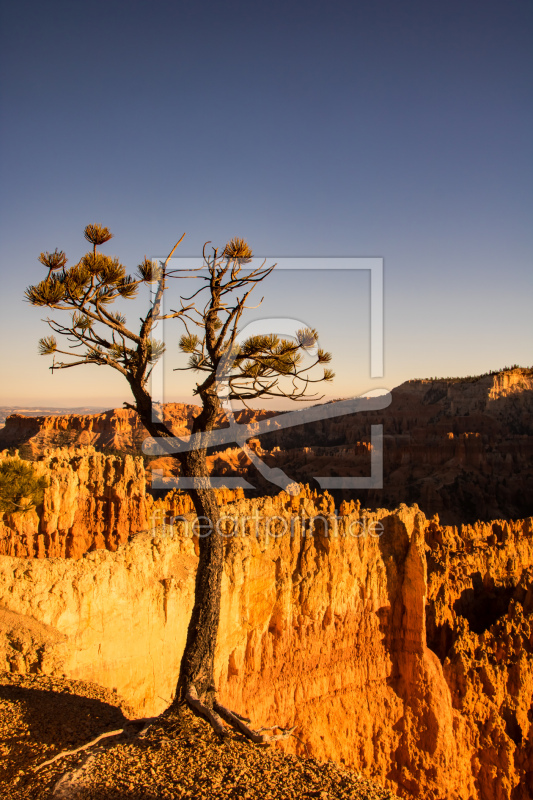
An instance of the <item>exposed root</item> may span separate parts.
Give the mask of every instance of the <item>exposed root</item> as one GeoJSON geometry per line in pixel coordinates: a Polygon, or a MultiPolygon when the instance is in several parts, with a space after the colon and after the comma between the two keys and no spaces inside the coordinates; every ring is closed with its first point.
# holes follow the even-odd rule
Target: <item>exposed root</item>
{"type": "Polygon", "coordinates": [[[95,758],[95,754],[87,754],[83,763],[75,769],[62,775],[54,786],[52,797],[55,800],[70,800],[77,795],[78,791],[83,787],[86,776],[90,774],[90,770],[95,758]]]}
{"type": "Polygon", "coordinates": [[[118,730],[105,732],[89,742],[75,749],[68,751],[63,751],[57,754],[51,759],[35,767],[33,771],[36,772],[45,767],[54,763],[64,757],[86,750],[95,745],[104,738],[119,735],[123,733],[125,729],[116,729],[118,730]]]}
{"type": "Polygon", "coordinates": [[[124,734],[135,735],[127,728],[139,729],[140,725],[142,728],[137,735],[142,736],[149,729],[151,725],[157,718],[153,717],[128,721],[124,728],[114,730],[101,733],[96,738],[77,748],[67,751],[62,751],[49,760],[33,768],[33,772],[37,772],[41,769],[54,763],[62,758],[87,750],[97,744],[103,739],[124,734]]]}
{"type": "Polygon", "coordinates": [[[241,716],[228,709],[215,700],[214,707],[220,716],[234,729],[242,734],[247,738],[257,744],[268,744],[273,741],[280,740],[287,738],[292,734],[296,726],[289,729],[284,729],[279,726],[263,727],[256,731],[250,727],[241,716]],[[267,735],[264,731],[269,731],[279,730],[281,733],[267,735]]]}
{"type": "Polygon", "coordinates": [[[239,719],[246,723],[250,724],[251,722],[252,721],[248,718],[234,711],[232,713],[239,719]]]}
{"type": "Polygon", "coordinates": [[[220,717],[216,712],[200,701],[194,685],[191,685],[188,690],[185,696],[185,700],[191,709],[208,721],[216,733],[222,738],[226,737],[227,732],[220,717]]]}
{"type": "Polygon", "coordinates": [[[228,709],[216,700],[214,700],[212,709],[199,700],[195,687],[191,685],[185,697],[187,704],[198,714],[206,719],[221,738],[227,735],[227,729],[222,725],[222,720],[235,730],[256,744],[267,744],[271,742],[288,738],[293,732],[296,726],[289,729],[284,729],[277,725],[268,728],[264,727],[257,731],[251,728],[249,719],[228,709]],[[281,733],[267,735],[264,731],[272,731],[277,730],[281,733]]]}
{"type": "MultiPolygon", "coordinates": [[[[225,723],[254,743],[263,745],[287,738],[292,735],[297,726],[285,730],[279,726],[263,727],[258,730],[250,728],[250,719],[225,707],[215,699],[211,708],[200,700],[194,685],[191,685],[185,697],[186,704],[198,715],[206,720],[221,739],[225,738],[228,733],[225,723]],[[280,732],[266,735],[265,731],[275,731],[276,730],[280,732]]],[[[92,740],[74,749],[60,752],[50,759],[33,768],[35,773],[61,759],[87,750],[96,745],[103,739],[118,736],[123,734],[143,737],[157,717],[129,721],[124,728],[103,732],[92,740]],[[131,728],[137,728],[136,733],[132,733],[131,728]]]]}

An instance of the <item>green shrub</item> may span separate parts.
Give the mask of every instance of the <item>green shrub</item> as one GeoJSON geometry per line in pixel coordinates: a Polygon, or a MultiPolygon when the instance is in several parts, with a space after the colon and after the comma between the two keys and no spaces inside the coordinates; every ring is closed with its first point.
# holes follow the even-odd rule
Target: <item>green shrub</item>
{"type": "Polygon", "coordinates": [[[10,513],[24,513],[36,507],[42,503],[45,489],[47,485],[47,479],[43,476],[39,476],[32,465],[15,457],[5,459],[0,465],[0,511],[10,513]]]}

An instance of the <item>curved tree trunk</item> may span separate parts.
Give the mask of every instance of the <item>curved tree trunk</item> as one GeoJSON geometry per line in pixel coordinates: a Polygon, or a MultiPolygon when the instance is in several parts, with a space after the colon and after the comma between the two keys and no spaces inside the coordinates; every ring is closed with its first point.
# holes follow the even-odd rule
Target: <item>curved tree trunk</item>
{"type": "MultiPolygon", "coordinates": [[[[295,728],[284,729],[277,726],[257,731],[249,727],[250,720],[225,707],[217,700],[214,682],[214,662],[220,618],[221,592],[224,553],[223,540],[218,527],[220,516],[215,490],[208,485],[207,458],[209,432],[213,430],[220,407],[217,396],[210,392],[202,395],[203,408],[201,414],[193,420],[192,433],[205,433],[203,446],[177,456],[184,476],[198,479],[196,487],[190,493],[200,525],[199,533],[199,561],[196,575],[194,605],[190,621],[175,694],[171,708],[185,703],[198,715],[206,719],[219,736],[224,737],[227,732],[223,721],[253,742],[263,744],[290,736],[295,728]],[[280,733],[265,734],[264,730],[274,730],[278,728],[280,733]],[[201,485],[205,477],[205,486],[201,485]]],[[[173,434],[163,423],[152,421],[151,399],[144,389],[132,387],[137,404],[137,409],[145,426],[153,437],[171,438],[173,434]]]]}
{"type": "Polygon", "coordinates": [[[207,451],[209,432],[213,430],[220,407],[217,396],[210,394],[203,396],[203,412],[193,421],[192,434],[205,433],[205,445],[184,454],[181,461],[183,475],[197,479],[206,478],[206,486],[201,488],[201,480],[198,480],[198,487],[190,491],[198,519],[199,557],[195,586],[195,599],[177,686],[175,702],[182,703],[193,686],[201,702],[211,707],[215,696],[214,675],[214,660],[220,616],[221,594],[221,583],[223,567],[223,540],[219,532],[218,524],[220,517],[215,490],[208,486],[207,451]]]}
{"type": "MultiPolygon", "coordinates": [[[[215,694],[214,677],[214,660],[220,616],[221,584],[223,565],[223,540],[219,533],[217,524],[220,518],[215,489],[208,487],[207,454],[209,432],[213,430],[220,407],[216,394],[210,392],[202,396],[203,408],[199,416],[194,419],[191,433],[205,435],[205,445],[180,455],[174,455],[180,463],[181,472],[185,477],[198,479],[198,487],[189,491],[200,525],[197,532],[199,539],[199,561],[196,576],[194,605],[188,629],[186,644],[181,664],[180,672],[173,704],[180,704],[184,702],[192,686],[202,704],[212,707],[215,694]],[[201,486],[201,478],[206,478],[206,487],[201,486]]],[[[143,389],[132,386],[138,412],[144,425],[153,437],[173,438],[173,432],[163,423],[152,420],[152,397],[143,389]]]]}
{"type": "Polygon", "coordinates": [[[196,576],[194,605],[188,629],[186,644],[181,664],[180,674],[177,686],[175,702],[182,702],[193,685],[199,697],[206,705],[212,706],[215,692],[214,679],[214,660],[220,616],[221,596],[221,583],[223,567],[223,541],[217,530],[219,512],[213,489],[191,491],[197,515],[201,524],[199,540],[199,560],[196,576]]]}

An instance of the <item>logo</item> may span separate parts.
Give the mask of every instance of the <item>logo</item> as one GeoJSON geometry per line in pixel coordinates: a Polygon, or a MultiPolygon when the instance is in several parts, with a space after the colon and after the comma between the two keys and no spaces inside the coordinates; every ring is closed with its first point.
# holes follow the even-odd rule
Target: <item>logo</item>
{"type": "MultiPolygon", "coordinates": [[[[239,331],[232,350],[220,364],[216,376],[216,390],[229,427],[187,436],[144,440],[143,450],[146,455],[165,455],[182,453],[199,448],[211,448],[238,445],[263,478],[292,495],[299,494],[299,485],[280,468],[268,466],[249,445],[249,441],[267,432],[278,431],[356,413],[373,412],[384,409],[391,404],[390,391],[366,392],[356,397],[285,412],[278,415],[250,423],[237,423],[234,404],[239,402],[230,399],[230,380],[233,365],[241,344],[252,336],[275,335],[297,341],[297,332],[305,327],[313,327],[314,320],[303,321],[292,317],[265,317],[246,323],[239,331]]],[[[383,328],[384,323],[383,258],[349,258],[293,258],[277,259],[276,270],[300,270],[307,280],[311,280],[315,270],[365,270],[370,272],[370,319],[369,332],[370,354],[370,379],[383,377],[384,351],[383,328]]],[[[312,476],[323,489],[375,489],[383,487],[383,425],[374,425],[370,425],[371,464],[370,475],[364,477],[312,476]]],[[[185,491],[194,488],[255,488],[250,482],[239,476],[191,478],[187,477],[166,478],[161,471],[152,470],[152,487],[158,489],[178,488],[185,491]]],[[[164,356],[173,351],[163,330],[163,341],[166,345],[165,353],[152,372],[151,387],[156,419],[161,420],[160,411],[164,402],[164,356]]],[[[191,265],[192,259],[187,259],[188,269],[178,268],[180,273],[190,272],[192,277],[202,267],[201,263],[191,265]]],[[[319,345],[315,345],[305,350],[312,356],[316,352],[319,345]]],[[[175,258],[171,261],[180,263],[184,260],[175,258]]]]}

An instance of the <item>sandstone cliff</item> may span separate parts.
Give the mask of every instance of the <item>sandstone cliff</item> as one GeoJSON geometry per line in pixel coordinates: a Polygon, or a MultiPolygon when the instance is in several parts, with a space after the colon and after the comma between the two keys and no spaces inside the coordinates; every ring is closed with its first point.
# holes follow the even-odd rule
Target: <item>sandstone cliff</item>
{"type": "MultiPolygon", "coordinates": [[[[115,409],[96,414],[58,414],[51,416],[29,416],[15,413],[7,417],[5,427],[0,430],[0,448],[24,447],[24,456],[35,458],[41,457],[46,449],[62,447],[83,446],[92,446],[102,451],[118,451],[135,455],[140,454],[143,441],[149,436],[135,411],[128,409],[115,409]]],[[[167,403],[162,409],[164,420],[176,435],[185,435],[190,432],[194,417],[198,415],[200,410],[196,405],[176,403],[167,403]]],[[[249,422],[275,415],[276,411],[257,411],[242,410],[237,416],[238,422],[249,422]]],[[[221,413],[219,425],[223,426],[225,418],[221,413]]]]}
{"type": "Polygon", "coordinates": [[[533,782],[533,522],[531,518],[522,522],[496,522],[458,528],[442,528],[435,519],[427,528],[429,579],[428,599],[428,644],[439,657],[451,692],[453,705],[460,713],[468,730],[467,740],[471,743],[473,774],[482,797],[491,800],[506,797],[528,800],[533,782]],[[521,783],[513,788],[512,773],[507,765],[513,762],[520,767],[521,783]]]}
{"type": "MultiPolygon", "coordinates": [[[[155,499],[146,492],[145,470],[142,457],[108,455],[95,451],[94,447],[74,447],[47,451],[42,459],[32,463],[37,473],[46,476],[48,483],[41,506],[26,514],[9,514],[0,512],[0,554],[42,558],[47,557],[80,558],[84,553],[98,549],[115,550],[133,534],[152,526],[151,520],[165,508],[175,515],[191,512],[194,508],[189,496],[176,492],[171,492],[165,501],[155,499]]],[[[232,491],[223,488],[217,491],[218,502],[223,503],[243,497],[243,490],[232,491]]],[[[1,451],[0,463],[9,456],[7,451],[1,451]]]]}
{"type": "MultiPolygon", "coordinates": [[[[309,482],[312,476],[370,475],[369,426],[383,424],[384,444],[384,477],[382,489],[365,490],[353,492],[366,507],[395,506],[402,502],[417,503],[427,516],[438,514],[447,525],[501,518],[513,519],[533,515],[533,369],[517,369],[473,379],[408,381],[392,391],[392,402],[388,409],[315,423],[312,432],[303,428],[294,428],[279,434],[272,433],[260,437],[266,463],[278,466],[300,482],[309,482]]],[[[344,497],[341,493],[335,494],[338,503],[344,497]]]]}
{"type": "MultiPolygon", "coordinates": [[[[429,517],[437,512],[447,525],[499,518],[516,519],[533,514],[533,369],[516,369],[470,379],[408,381],[392,391],[392,405],[383,411],[352,415],[278,431],[275,419],[271,419],[271,432],[261,435],[255,450],[269,466],[282,468],[293,480],[311,484],[316,476],[364,476],[370,474],[370,425],[384,425],[384,482],[382,490],[359,490],[356,495],[365,506],[373,508],[416,502],[429,517]]],[[[20,447],[24,457],[40,458],[46,448],[80,444],[138,454],[147,433],[132,411],[120,409],[97,415],[41,417],[31,418],[12,415],[0,433],[0,447],[20,447]]],[[[239,448],[232,446],[210,456],[210,467],[214,476],[244,476],[263,496],[278,490],[259,475],[239,448]]],[[[195,405],[167,404],[163,410],[166,421],[177,435],[187,433],[198,410],[195,405]]],[[[272,416],[276,411],[243,411],[238,416],[238,422],[249,422],[272,416]]],[[[177,474],[173,459],[161,459],[147,467],[161,470],[168,475],[177,474]]],[[[337,503],[344,499],[341,493],[334,495],[337,503]]]]}
{"type": "MultiPolygon", "coordinates": [[[[249,714],[257,724],[297,724],[300,740],[288,745],[320,758],[338,760],[394,787],[404,797],[440,799],[525,800],[527,781],[531,780],[533,643],[531,632],[533,521],[481,524],[459,530],[428,521],[416,507],[368,512],[346,502],[335,516],[333,498],[305,492],[298,498],[278,497],[236,502],[225,508],[226,555],[216,673],[219,692],[228,705],[249,714]],[[480,576],[486,591],[476,606],[480,576]],[[230,517],[239,521],[235,532],[230,517]]],[[[185,533],[192,514],[174,522],[161,505],[158,527],[151,533],[140,533],[113,552],[98,549],[77,560],[0,557],[0,603],[9,613],[4,648],[5,669],[63,671],[70,677],[94,681],[117,690],[142,714],[162,710],[172,697],[192,605],[197,541],[185,533]]]]}
{"type": "MultiPolygon", "coordinates": [[[[98,548],[116,549],[132,532],[146,527],[146,492],[143,459],[126,455],[122,458],[95,452],[93,448],[54,449],[34,464],[36,472],[47,477],[49,484],[45,490],[43,506],[24,515],[0,514],[0,553],[28,557],[63,557],[78,558],[86,551],[98,548]]],[[[9,456],[5,450],[0,455],[0,463],[9,456]]]]}

